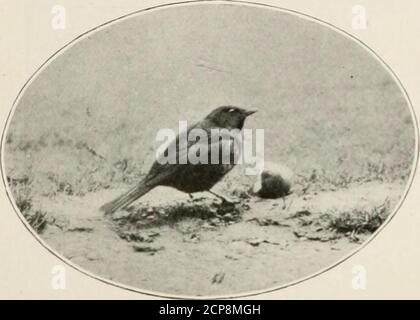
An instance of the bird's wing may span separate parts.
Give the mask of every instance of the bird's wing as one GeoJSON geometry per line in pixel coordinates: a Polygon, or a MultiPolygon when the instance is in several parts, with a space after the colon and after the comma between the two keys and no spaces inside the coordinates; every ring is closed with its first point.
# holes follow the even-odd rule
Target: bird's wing
{"type": "Polygon", "coordinates": [[[173,156],[175,157],[176,155],[176,159],[170,159],[178,161],[178,150],[180,150],[180,152],[184,152],[188,147],[189,146],[195,142],[188,141],[187,137],[188,137],[189,132],[199,126],[199,122],[193,125],[188,127],[187,130],[182,132],[166,146],[165,150],[159,154],[157,156],[156,160],[160,163],[165,162],[168,158],[169,154],[172,150],[176,150],[177,153],[173,156]],[[187,142],[187,145],[184,146],[183,143],[180,147],[180,136],[186,137],[185,138],[187,142]]]}
{"type": "MultiPolygon", "coordinates": [[[[180,151],[180,157],[188,156],[188,163],[192,163],[192,159],[207,161],[203,164],[232,164],[239,158],[233,158],[239,156],[241,152],[241,135],[237,135],[229,133],[229,135],[220,135],[217,133],[210,133],[208,139],[194,142],[188,146],[188,150],[182,149],[180,151]]],[[[200,162],[201,165],[204,162],[200,162]]]]}
{"type": "MultiPolygon", "coordinates": [[[[187,141],[187,145],[179,145],[179,136],[172,142],[167,147],[163,154],[159,155],[149,172],[147,179],[156,185],[172,175],[177,169],[179,165],[187,165],[202,164],[202,162],[198,163],[191,163],[190,159],[207,159],[207,164],[220,164],[231,163],[234,159],[233,157],[240,155],[241,150],[240,146],[241,136],[237,135],[222,136],[222,140],[217,133],[205,129],[209,138],[195,141],[187,141]],[[168,153],[175,144],[176,150],[176,163],[165,163],[164,159],[165,155],[168,156],[168,153]],[[210,155],[216,153],[219,157],[216,159],[212,159],[210,155]],[[199,157],[205,152],[205,156],[199,157]],[[184,158],[184,162],[180,161],[184,158]]],[[[188,135],[193,128],[200,128],[196,125],[188,129],[188,135]]]]}
{"type": "MultiPolygon", "coordinates": [[[[188,143],[191,144],[191,142],[188,142],[186,147],[182,147],[180,151],[179,149],[180,143],[179,145],[180,135],[176,135],[178,136],[170,142],[163,152],[157,155],[156,160],[153,164],[146,178],[148,180],[155,184],[158,184],[166,178],[172,175],[172,174],[176,169],[176,165],[168,163],[165,163],[166,159],[168,158],[169,152],[175,148],[176,151],[175,158],[177,164],[179,159],[178,152],[185,153],[188,149],[188,143]]],[[[187,128],[186,136],[188,136],[188,133],[193,129],[200,126],[200,123],[195,123],[187,128]]],[[[185,132],[180,133],[185,135],[185,132]]]]}

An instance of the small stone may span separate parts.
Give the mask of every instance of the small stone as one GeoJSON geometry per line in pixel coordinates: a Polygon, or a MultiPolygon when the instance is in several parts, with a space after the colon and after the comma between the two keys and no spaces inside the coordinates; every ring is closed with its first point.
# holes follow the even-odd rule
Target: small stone
{"type": "Polygon", "coordinates": [[[263,241],[264,240],[258,239],[250,239],[246,241],[246,242],[252,246],[254,246],[255,247],[260,245],[263,241]]]}
{"type": "Polygon", "coordinates": [[[220,224],[220,220],[218,218],[214,218],[210,220],[210,225],[212,226],[216,226],[220,224]]]}
{"type": "Polygon", "coordinates": [[[219,284],[223,281],[225,277],[225,273],[224,272],[220,272],[220,273],[215,274],[212,279],[212,284],[219,284]]]}
{"type": "Polygon", "coordinates": [[[137,252],[149,253],[153,254],[159,251],[165,250],[164,249],[164,247],[154,247],[148,246],[134,245],[133,248],[134,251],[137,252]]]}
{"type": "Polygon", "coordinates": [[[152,231],[148,233],[148,236],[153,238],[159,236],[160,234],[160,233],[152,231]]]}
{"type": "Polygon", "coordinates": [[[232,214],[228,213],[229,214],[225,214],[223,217],[223,220],[225,221],[229,221],[228,222],[233,220],[234,218],[232,214]]]}

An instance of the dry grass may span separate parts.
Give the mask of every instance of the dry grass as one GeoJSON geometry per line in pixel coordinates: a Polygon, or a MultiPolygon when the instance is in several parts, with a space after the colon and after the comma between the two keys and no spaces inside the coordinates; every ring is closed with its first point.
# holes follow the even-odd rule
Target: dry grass
{"type": "Polygon", "coordinates": [[[368,211],[365,210],[355,209],[350,212],[341,213],[339,216],[332,216],[328,226],[338,233],[353,234],[374,233],[383,223],[387,218],[390,212],[390,204],[388,199],[382,205],[374,207],[374,208],[368,211]]]}
{"type": "Polygon", "coordinates": [[[303,211],[297,213],[288,218],[297,221],[294,225],[294,234],[299,238],[305,238],[314,241],[320,241],[324,242],[339,239],[344,237],[348,238],[351,242],[358,242],[363,238],[375,232],[385,221],[391,212],[390,200],[387,198],[382,204],[375,206],[370,206],[366,208],[355,208],[348,211],[341,211],[336,209],[325,212],[312,213],[309,211],[303,211]]]}
{"type": "Polygon", "coordinates": [[[164,224],[174,224],[183,220],[194,218],[195,219],[209,220],[214,219],[219,220],[220,223],[226,223],[234,221],[239,221],[243,212],[249,208],[245,200],[239,205],[224,203],[217,199],[210,199],[205,198],[201,199],[196,199],[192,201],[178,201],[174,203],[156,206],[149,203],[137,203],[125,210],[121,210],[114,215],[113,219],[118,225],[123,226],[131,225],[141,229],[158,226],[164,224]]]}
{"type": "Polygon", "coordinates": [[[14,195],[16,195],[15,201],[18,208],[33,229],[38,233],[42,233],[48,225],[48,217],[46,213],[38,209],[34,208],[33,201],[31,196],[30,181],[28,177],[18,180],[8,180],[8,181],[14,195]]]}

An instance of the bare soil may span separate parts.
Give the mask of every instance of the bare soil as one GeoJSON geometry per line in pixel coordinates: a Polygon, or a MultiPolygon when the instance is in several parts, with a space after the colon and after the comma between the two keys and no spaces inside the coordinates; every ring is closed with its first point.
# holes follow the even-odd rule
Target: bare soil
{"type": "Polygon", "coordinates": [[[174,192],[162,187],[152,191],[127,210],[121,211],[111,218],[106,218],[97,210],[102,204],[127,188],[100,191],[81,197],[60,196],[43,199],[50,221],[42,237],[50,247],[83,269],[108,280],[155,293],[174,296],[221,296],[241,294],[278,287],[311,275],[335,263],[359,247],[373,233],[360,227],[360,220],[351,232],[337,227],[337,219],[347,213],[354,212],[370,215],[386,205],[385,215],[389,215],[389,208],[394,208],[403,191],[403,184],[370,182],[334,191],[313,192],[303,195],[292,195],[287,199],[285,210],[282,200],[264,200],[244,194],[240,195],[242,201],[234,207],[223,204],[217,199],[208,194],[197,194],[193,201],[186,194],[174,192]]]}

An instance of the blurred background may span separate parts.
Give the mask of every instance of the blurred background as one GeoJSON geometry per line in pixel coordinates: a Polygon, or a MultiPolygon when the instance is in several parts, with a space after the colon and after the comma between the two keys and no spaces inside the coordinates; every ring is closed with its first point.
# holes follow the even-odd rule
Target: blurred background
{"type": "MultiPolygon", "coordinates": [[[[165,8],[130,17],[92,33],[68,47],[50,62],[25,90],[16,108],[6,136],[5,155],[6,175],[15,195],[21,203],[38,196],[51,197],[57,194],[80,195],[118,185],[135,183],[148,171],[158,145],[155,141],[156,132],[163,127],[177,129],[179,120],[197,121],[217,106],[230,104],[245,107],[258,107],[260,111],[246,122],[246,127],[265,129],[265,160],[286,164],[296,173],[301,181],[310,183],[316,188],[335,188],[366,181],[399,181],[405,184],[412,169],[415,147],[413,123],[405,96],[389,72],[367,49],[340,33],[314,22],[279,11],[244,6],[203,4],[165,8]]],[[[249,182],[240,174],[233,173],[220,184],[249,182]]]]}

